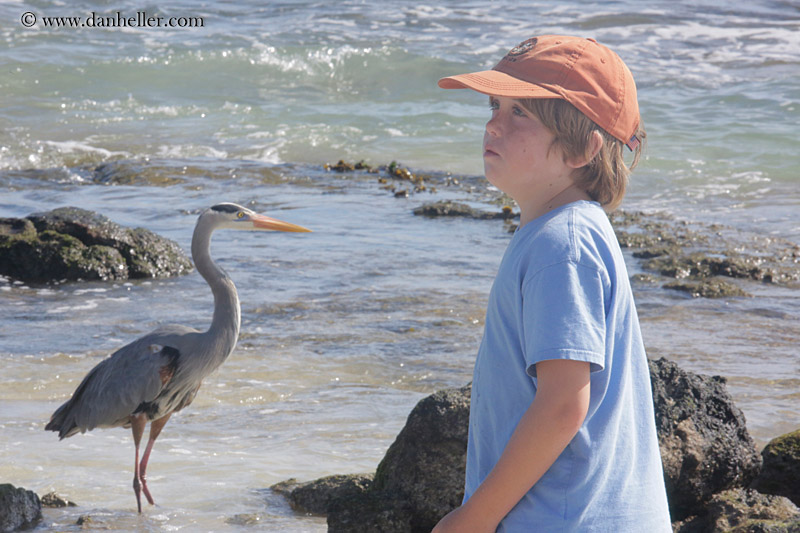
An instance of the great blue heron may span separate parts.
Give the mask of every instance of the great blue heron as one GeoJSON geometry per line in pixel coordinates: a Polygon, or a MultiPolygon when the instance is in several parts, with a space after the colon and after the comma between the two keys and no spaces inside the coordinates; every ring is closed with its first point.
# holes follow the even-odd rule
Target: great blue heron
{"type": "Polygon", "coordinates": [[[70,399],[55,411],[45,429],[58,432],[61,439],[99,427],[131,427],[135,446],[135,462],[133,486],[140,514],[142,491],[150,504],[155,504],[146,484],[146,466],[155,441],[173,412],[181,410],[192,402],[204,378],[221,365],[235,348],[240,327],[240,306],[233,280],[211,259],[209,251],[212,231],[220,228],[296,232],[309,232],[306,228],[257,214],[248,209],[232,203],[221,203],[202,211],[194,230],[191,248],[193,260],[198,271],[208,283],[214,296],[214,315],[209,329],[203,332],[181,325],[163,326],[121,348],[95,366],[84,378],[70,399]],[[148,442],[140,464],[139,446],[147,421],[151,422],[148,442]]]}

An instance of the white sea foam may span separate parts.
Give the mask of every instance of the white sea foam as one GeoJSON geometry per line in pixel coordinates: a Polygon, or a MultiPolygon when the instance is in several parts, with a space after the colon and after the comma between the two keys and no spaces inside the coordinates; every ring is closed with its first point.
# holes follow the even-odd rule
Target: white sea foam
{"type": "Polygon", "coordinates": [[[321,25],[328,24],[335,26],[342,26],[346,27],[355,28],[356,26],[356,21],[352,20],[339,19],[330,17],[322,17],[316,19],[315,22],[321,25]]]}
{"type": "Polygon", "coordinates": [[[180,159],[182,158],[205,157],[224,159],[228,158],[228,152],[211,146],[198,144],[183,145],[171,144],[166,144],[158,147],[156,155],[159,157],[180,159]]]}
{"type": "Polygon", "coordinates": [[[43,141],[43,144],[56,148],[60,153],[65,154],[80,152],[93,153],[101,156],[104,158],[109,158],[116,156],[128,157],[132,154],[124,151],[113,151],[78,141],[43,141]]]}
{"type": "Polygon", "coordinates": [[[270,164],[280,164],[284,162],[280,156],[280,148],[284,143],[280,143],[277,145],[272,145],[254,146],[255,151],[248,156],[254,160],[270,164]]]}
{"type": "Polygon", "coordinates": [[[74,293],[75,295],[94,294],[100,294],[107,293],[109,289],[105,288],[96,287],[98,288],[93,288],[77,289],[74,293]]]}
{"type": "Polygon", "coordinates": [[[70,305],[59,306],[48,308],[45,312],[48,314],[58,314],[71,313],[79,311],[86,311],[98,308],[98,300],[89,300],[82,304],[70,305]]]}

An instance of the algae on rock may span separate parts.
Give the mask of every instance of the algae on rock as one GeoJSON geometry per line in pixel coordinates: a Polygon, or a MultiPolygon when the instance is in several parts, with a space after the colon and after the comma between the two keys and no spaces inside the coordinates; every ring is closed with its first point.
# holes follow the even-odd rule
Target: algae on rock
{"type": "Polygon", "coordinates": [[[192,268],[191,261],[176,243],[143,228],[130,229],[121,227],[106,217],[90,211],[73,207],[63,207],[44,213],[36,213],[24,218],[0,218],[0,274],[25,282],[50,282],[82,280],[123,280],[131,278],[152,278],[173,276],[188,273],[192,268]]]}

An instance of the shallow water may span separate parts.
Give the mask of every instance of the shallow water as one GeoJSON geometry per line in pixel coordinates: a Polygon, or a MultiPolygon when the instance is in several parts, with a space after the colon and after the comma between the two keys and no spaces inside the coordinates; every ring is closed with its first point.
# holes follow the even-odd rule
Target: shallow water
{"type": "MultiPolygon", "coordinates": [[[[204,385],[194,404],[172,418],[157,444],[150,467],[150,485],[160,506],[137,517],[130,488],[132,445],[127,429],[97,431],[60,442],[41,428],[53,410],[69,396],[85,373],[111,350],[167,321],[205,327],[210,319],[211,292],[197,273],[174,279],[117,283],[78,283],[41,287],[3,283],[2,338],[5,370],[0,380],[0,449],[15,460],[0,464],[0,477],[43,494],[53,489],[82,504],[79,508],[47,512],[46,529],[64,527],[85,513],[123,529],[246,529],[253,520],[269,531],[324,531],[324,519],[299,517],[266,487],[288,478],[311,479],[330,474],[373,471],[416,401],[433,390],[467,383],[482,330],[485,302],[494,271],[509,237],[503,222],[426,219],[410,213],[415,205],[444,197],[474,202],[475,194],[455,187],[399,199],[382,189],[373,175],[345,178],[313,167],[282,167],[286,184],[261,183],[257,180],[193,179],[190,185],[148,186],[49,185],[42,190],[24,189],[12,194],[21,206],[32,205],[42,196],[57,195],[86,207],[110,213],[121,223],[144,226],[176,240],[187,250],[197,208],[224,199],[252,205],[259,210],[314,229],[314,234],[220,233],[212,243],[212,253],[238,284],[243,308],[242,336],[234,354],[204,385]]],[[[730,390],[747,415],[750,430],[760,442],[797,427],[797,317],[800,313],[794,290],[750,284],[757,297],[718,301],[694,300],[677,293],[637,285],[636,294],[650,357],[666,356],[695,371],[728,376],[730,390]]],[[[630,258],[632,274],[639,264],[630,258]]]]}
{"type": "MultiPolygon", "coordinates": [[[[327,474],[372,471],[418,399],[432,390],[468,381],[472,352],[478,338],[495,257],[483,252],[491,246],[500,252],[507,238],[501,226],[478,222],[430,221],[411,215],[412,200],[397,199],[378,187],[373,176],[359,182],[322,174],[316,183],[277,185],[195,178],[189,199],[183,186],[159,188],[85,185],[57,187],[70,202],[111,213],[122,223],[146,226],[188,247],[195,215],[182,213],[224,199],[253,204],[258,210],[313,228],[314,234],[219,234],[211,251],[238,284],[243,308],[242,336],[235,352],[218,373],[208,379],[194,405],[172,419],[157,445],[150,469],[150,485],[163,507],[157,511],[172,528],[197,523],[215,530],[237,513],[256,513],[278,530],[302,530],[325,521],[294,518],[287,505],[263,489],[289,477],[308,479],[327,474]]],[[[5,371],[0,381],[2,404],[0,442],[5,457],[17,456],[21,447],[32,452],[0,466],[0,477],[43,493],[54,489],[83,504],[63,520],[96,508],[111,509],[115,520],[124,520],[133,502],[130,488],[132,447],[128,430],[98,431],[58,443],[54,434],[42,432],[42,423],[59,403],[66,400],[85,372],[116,347],[166,321],[203,326],[210,320],[211,294],[202,279],[195,273],[176,279],[122,283],[85,283],[43,288],[4,283],[2,316],[5,371]]],[[[25,190],[19,205],[57,192],[25,190]]]]}
{"type": "MultiPolygon", "coordinates": [[[[44,494],[52,489],[80,504],[77,508],[47,511],[40,531],[68,531],[80,515],[91,514],[98,526],[121,530],[209,530],[324,531],[324,518],[298,516],[266,487],[287,478],[314,479],[329,474],[373,471],[417,400],[442,387],[461,386],[470,379],[491,281],[509,236],[502,221],[426,220],[410,213],[423,202],[451,198],[480,205],[490,194],[481,178],[461,178],[462,185],[396,199],[370,175],[326,173],[320,165],[342,158],[380,164],[396,159],[416,169],[478,175],[481,171],[479,143],[488,111],[483,99],[467,92],[437,90],[437,77],[491,65],[505,50],[534,33],[559,32],[591,35],[617,49],[637,76],[641,107],[650,135],[647,157],[635,174],[624,208],[666,211],[681,221],[729,223],[744,235],[782,237],[796,242],[800,229],[799,155],[795,149],[800,107],[800,14],[792,2],[762,1],[730,9],[711,2],[649,4],[647,9],[626,0],[590,10],[582,3],[459,2],[425,6],[399,0],[385,4],[292,2],[263,6],[209,2],[201,10],[181,1],[163,13],[204,16],[207,25],[198,29],[23,29],[20,13],[71,15],[141,9],[128,1],[102,8],[92,3],[21,2],[0,4],[0,57],[8,71],[0,81],[0,216],[22,216],[68,204],[95,210],[124,225],[145,227],[175,240],[187,251],[198,209],[229,200],[315,230],[310,234],[219,233],[211,252],[237,283],[242,301],[242,336],[234,354],[204,385],[193,405],[171,419],[153,452],[148,481],[159,505],[138,516],[131,491],[132,443],[127,429],[98,431],[61,441],[42,429],[51,412],[69,396],[85,373],[115,348],[167,321],[205,328],[211,318],[211,294],[198,274],[164,280],[31,286],[0,280],[0,479],[44,494]]],[[[800,427],[800,327],[797,288],[747,283],[751,297],[704,301],[642,283],[634,288],[649,356],[671,358],[691,371],[723,375],[758,444],[800,427]]],[[[639,262],[628,256],[630,274],[639,273],[639,262]]]]}

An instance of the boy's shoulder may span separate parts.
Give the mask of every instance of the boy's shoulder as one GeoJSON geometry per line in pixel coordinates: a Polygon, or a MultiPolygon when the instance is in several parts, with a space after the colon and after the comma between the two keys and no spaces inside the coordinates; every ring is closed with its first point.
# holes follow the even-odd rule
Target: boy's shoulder
{"type": "Polygon", "coordinates": [[[613,237],[613,230],[606,214],[597,202],[586,202],[582,201],[569,204],[533,221],[521,229],[516,252],[526,270],[539,270],[562,262],[571,262],[598,269],[603,268],[612,244],[609,240],[613,237]]]}

